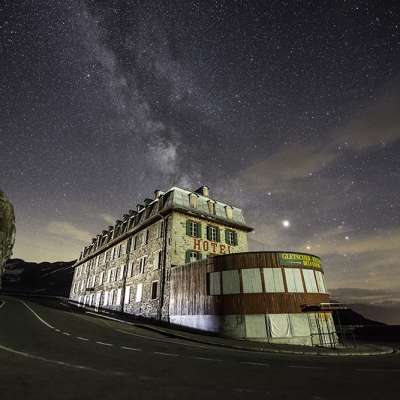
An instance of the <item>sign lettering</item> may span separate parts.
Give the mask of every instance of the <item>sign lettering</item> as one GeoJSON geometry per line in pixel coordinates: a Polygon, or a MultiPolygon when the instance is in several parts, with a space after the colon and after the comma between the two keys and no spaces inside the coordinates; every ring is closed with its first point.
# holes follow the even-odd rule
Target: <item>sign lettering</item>
{"type": "Polygon", "coordinates": [[[315,256],[303,254],[295,253],[279,253],[279,260],[281,265],[301,265],[307,267],[321,268],[321,262],[320,258],[315,256]]]}

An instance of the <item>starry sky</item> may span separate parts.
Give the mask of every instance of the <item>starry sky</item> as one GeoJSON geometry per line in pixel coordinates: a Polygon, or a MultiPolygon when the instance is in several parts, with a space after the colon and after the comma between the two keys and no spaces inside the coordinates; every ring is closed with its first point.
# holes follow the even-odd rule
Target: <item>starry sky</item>
{"type": "Polygon", "coordinates": [[[17,221],[17,238],[13,256],[33,261],[74,259],[92,237],[146,197],[152,197],[154,189],[165,190],[174,185],[195,189],[204,183],[210,187],[211,196],[243,208],[248,223],[256,229],[249,237],[252,250],[290,249],[321,255],[331,289],[355,288],[400,297],[400,3],[396,1],[339,0],[293,1],[161,1],[6,0],[0,11],[2,38],[0,68],[0,186],[14,204],[17,221]]]}

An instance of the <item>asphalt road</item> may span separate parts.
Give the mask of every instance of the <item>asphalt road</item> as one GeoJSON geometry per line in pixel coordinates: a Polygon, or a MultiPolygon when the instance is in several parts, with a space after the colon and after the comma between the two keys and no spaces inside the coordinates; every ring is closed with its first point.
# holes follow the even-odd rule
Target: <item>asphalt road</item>
{"type": "Polygon", "coordinates": [[[37,399],[194,399],[316,399],[373,399],[398,398],[400,391],[400,355],[349,357],[288,355],[248,352],[204,345],[166,337],[154,332],[93,316],[48,307],[42,304],[9,297],[0,297],[0,400],[37,399]]]}

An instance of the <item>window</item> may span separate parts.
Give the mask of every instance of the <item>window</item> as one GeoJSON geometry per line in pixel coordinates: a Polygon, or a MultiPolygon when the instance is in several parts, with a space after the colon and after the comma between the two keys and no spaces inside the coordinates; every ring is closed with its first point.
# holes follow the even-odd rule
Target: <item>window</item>
{"type": "Polygon", "coordinates": [[[116,305],[120,305],[121,303],[121,301],[122,289],[120,288],[117,289],[116,298],[116,305]]]}
{"type": "Polygon", "coordinates": [[[191,250],[187,250],[186,252],[186,256],[185,263],[188,263],[195,262],[201,259],[201,253],[197,251],[191,250]]]}
{"type": "Polygon", "coordinates": [[[246,293],[259,293],[263,292],[261,278],[260,269],[258,268],[253,268],[249,269],[242,269],[242,274],[243,292],[246,293]]]}
{"type": "Polygon", "coordinates": [[[144,272],[145,267],[147,258],[147,256],[142,256],[144,257],[139,258],[139,273],[143,274],[144,272]]]}
{"type": "Polygon", "coordinates": [[[142,245],[144,245],[148,244],[149,240],[149,231],[147,228],[143,233],[143,240],[142,245]]]}
{"type": "Polygon", "coordinates": [[[114,300],[114,290],[110,290],[109,295],[109,305],[111,305],[112,307],[114,300]]]}
{"type": "Polygon", "coordinates": [[[143,285],[144,284],[141,283],[137,284],[136,295],[135,299],[136,303],[141,302],[142,298],[142,289],[143,285]]]}
{"type": "Polygon", "coordinates": [[[208,203],[208,209],[210,214],[214,214],[215,216],[216,212],[216,207],[215,202],[211,201],[210,199],[207,203],[208,203]]]}
{"type": "Polygon", "coordinates": [[[314,271],[310,269],[303,269],[303,276],[306,289],[308,293],[318,293],[318,290],[316,280],[314,275],[314,271]]]}
{"type": "Polygon", "coordinates": [[[285,292],[284,284],[283,280],[282,271],[280,268],[264,268],[263,270],[265,287],[265,291],[268,293],[285,292]]]}
{"type": "Polygon", "coordinates": [[[111,278],[111,270],[108,270],[107,273],[107,277],[106,281],[107,283],[110,282],[111,278]]]}
{"type": "Polygon", "coordinates": [[[117,257],[120,257],[121,255],[121,245],[122,247],[121,243],[117,248],[117,257]]]}
{"type": "Polygon", "coordinates": [[[237,245],[238,243],[237,231],[236,233],[235,231],[228,229],[226,229],[225,232],[225,242],[230,245],[237,245]]]}
{"type": "Polygon", "coordinates": [[[195,194],[191,193],[190,195],[189,193],[189,201],[190,207],[197,208],[197,196],[195,194]]]}
{"type": "Polygon", "coordinates": [[[157,252],[154,255],[153,265],[153,269],[156,270],[160,268],[162,264],[162,252],[161,250],[157,252]]]}
{"type": "Polygon", "coordinates": [[[132,275],[133,261],[130,261],[128,265],[127,277],[131,277],[132,275]]]}
{"type": "Polygon", "coordinates": [[[123,278],[125,267],[125,265],[123,265],[120,267],[119,280],[122,280],[123,278]]]}
{"type": "Polygon", "coordinates": [[[125,289],[124,300],[124,304],[129,304],[130,302],[130,296],[131,286],[126,286],[125,289]]]}
{"type": "Polygon", "coordinates": [[[99,279],[99,284],[102,285],[104,281],[104,272],[102,272],[104,271],[100,272],[99,279]]]}
{"type": "Polygon", "coordinates": [[[158,281],[154,281],[153,283],[152,281],[151,298],[152,299],[157,299],[158,295],[158,281]]]}
{"type": "Polygon", "coordinates": [[[201,224],[194,221],[188,220],[187,219],[186,226],[186,234],[190,236],[201,238],[201,224]]]}
{"type": "Polygon", "coordinates": [[[288,293],[289,292],[304,292],[304,289],[301,277],[300,269],[294,268],[284,268],[287,286],[288,293]]]}
{"type": "Polygon", "coordinates": [[[134,250],[136,250],[138,246],[138,233],[134,238],[134,250]]]}
{"type": "Polygon", "coordinates": [[[231,206],[225,206],[225,210],[226,216],[228,219],[232,219],[233,217],[233,210],[231,206]]]}
{"type": "Polygon", "coordinates": [[[222,278],[223,294],[235,294],[240,293],[240,287],[239,270],[230,270],[226,271],[222,271],[222,278]]]}
{"type": "Polygon", "coordinates": [[[207,226],[207,239],[211,241],[214,241],[219,242],[220,240],[220,231],[218,227],[212,226],[207,226]]]}
{"type": "Polygon", "coordinates": [[[219,272],[212,272],[208,274],[209,278],[209,294],[212,295],[220,295],[221,293],[221,285],[220,287],[221,281],[221,273],[219,272]]]}
{"type": "Polygon", "coordinates": [[[326,289],[322,272],[320,271],[315,271],[316,279],[319,293],[326,293],[326,289]]]}
{"type": "Polygon", "coordinates": [[[164,222],[162,219],[158,224],[158,230],[157,234],[158,238],[160,238],[164,237],[164,222]]]}

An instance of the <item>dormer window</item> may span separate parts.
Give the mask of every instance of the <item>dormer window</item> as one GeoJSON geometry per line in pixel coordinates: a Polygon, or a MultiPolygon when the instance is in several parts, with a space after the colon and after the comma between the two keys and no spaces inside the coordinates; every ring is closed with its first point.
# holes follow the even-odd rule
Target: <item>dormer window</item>
{"type": "Polygon", "coordinates": [[[233,217],[233,210],[231,206],[225,206],[226,217],[229,219],[232,219],[233,217]]]}
{"type": "Polygon", "coordinates": [[[191,193],[189,195],[189,201],[190,207],[195,208],[197,208],[197,196],[195,194],[191,193]]]}
{"type": "Polygon", "coordinates": [[[208,205],[209,213],[215,215],[216,213],[216,206],[215,202],[211,201],[210,199],[208,202],[208,205]]]}

